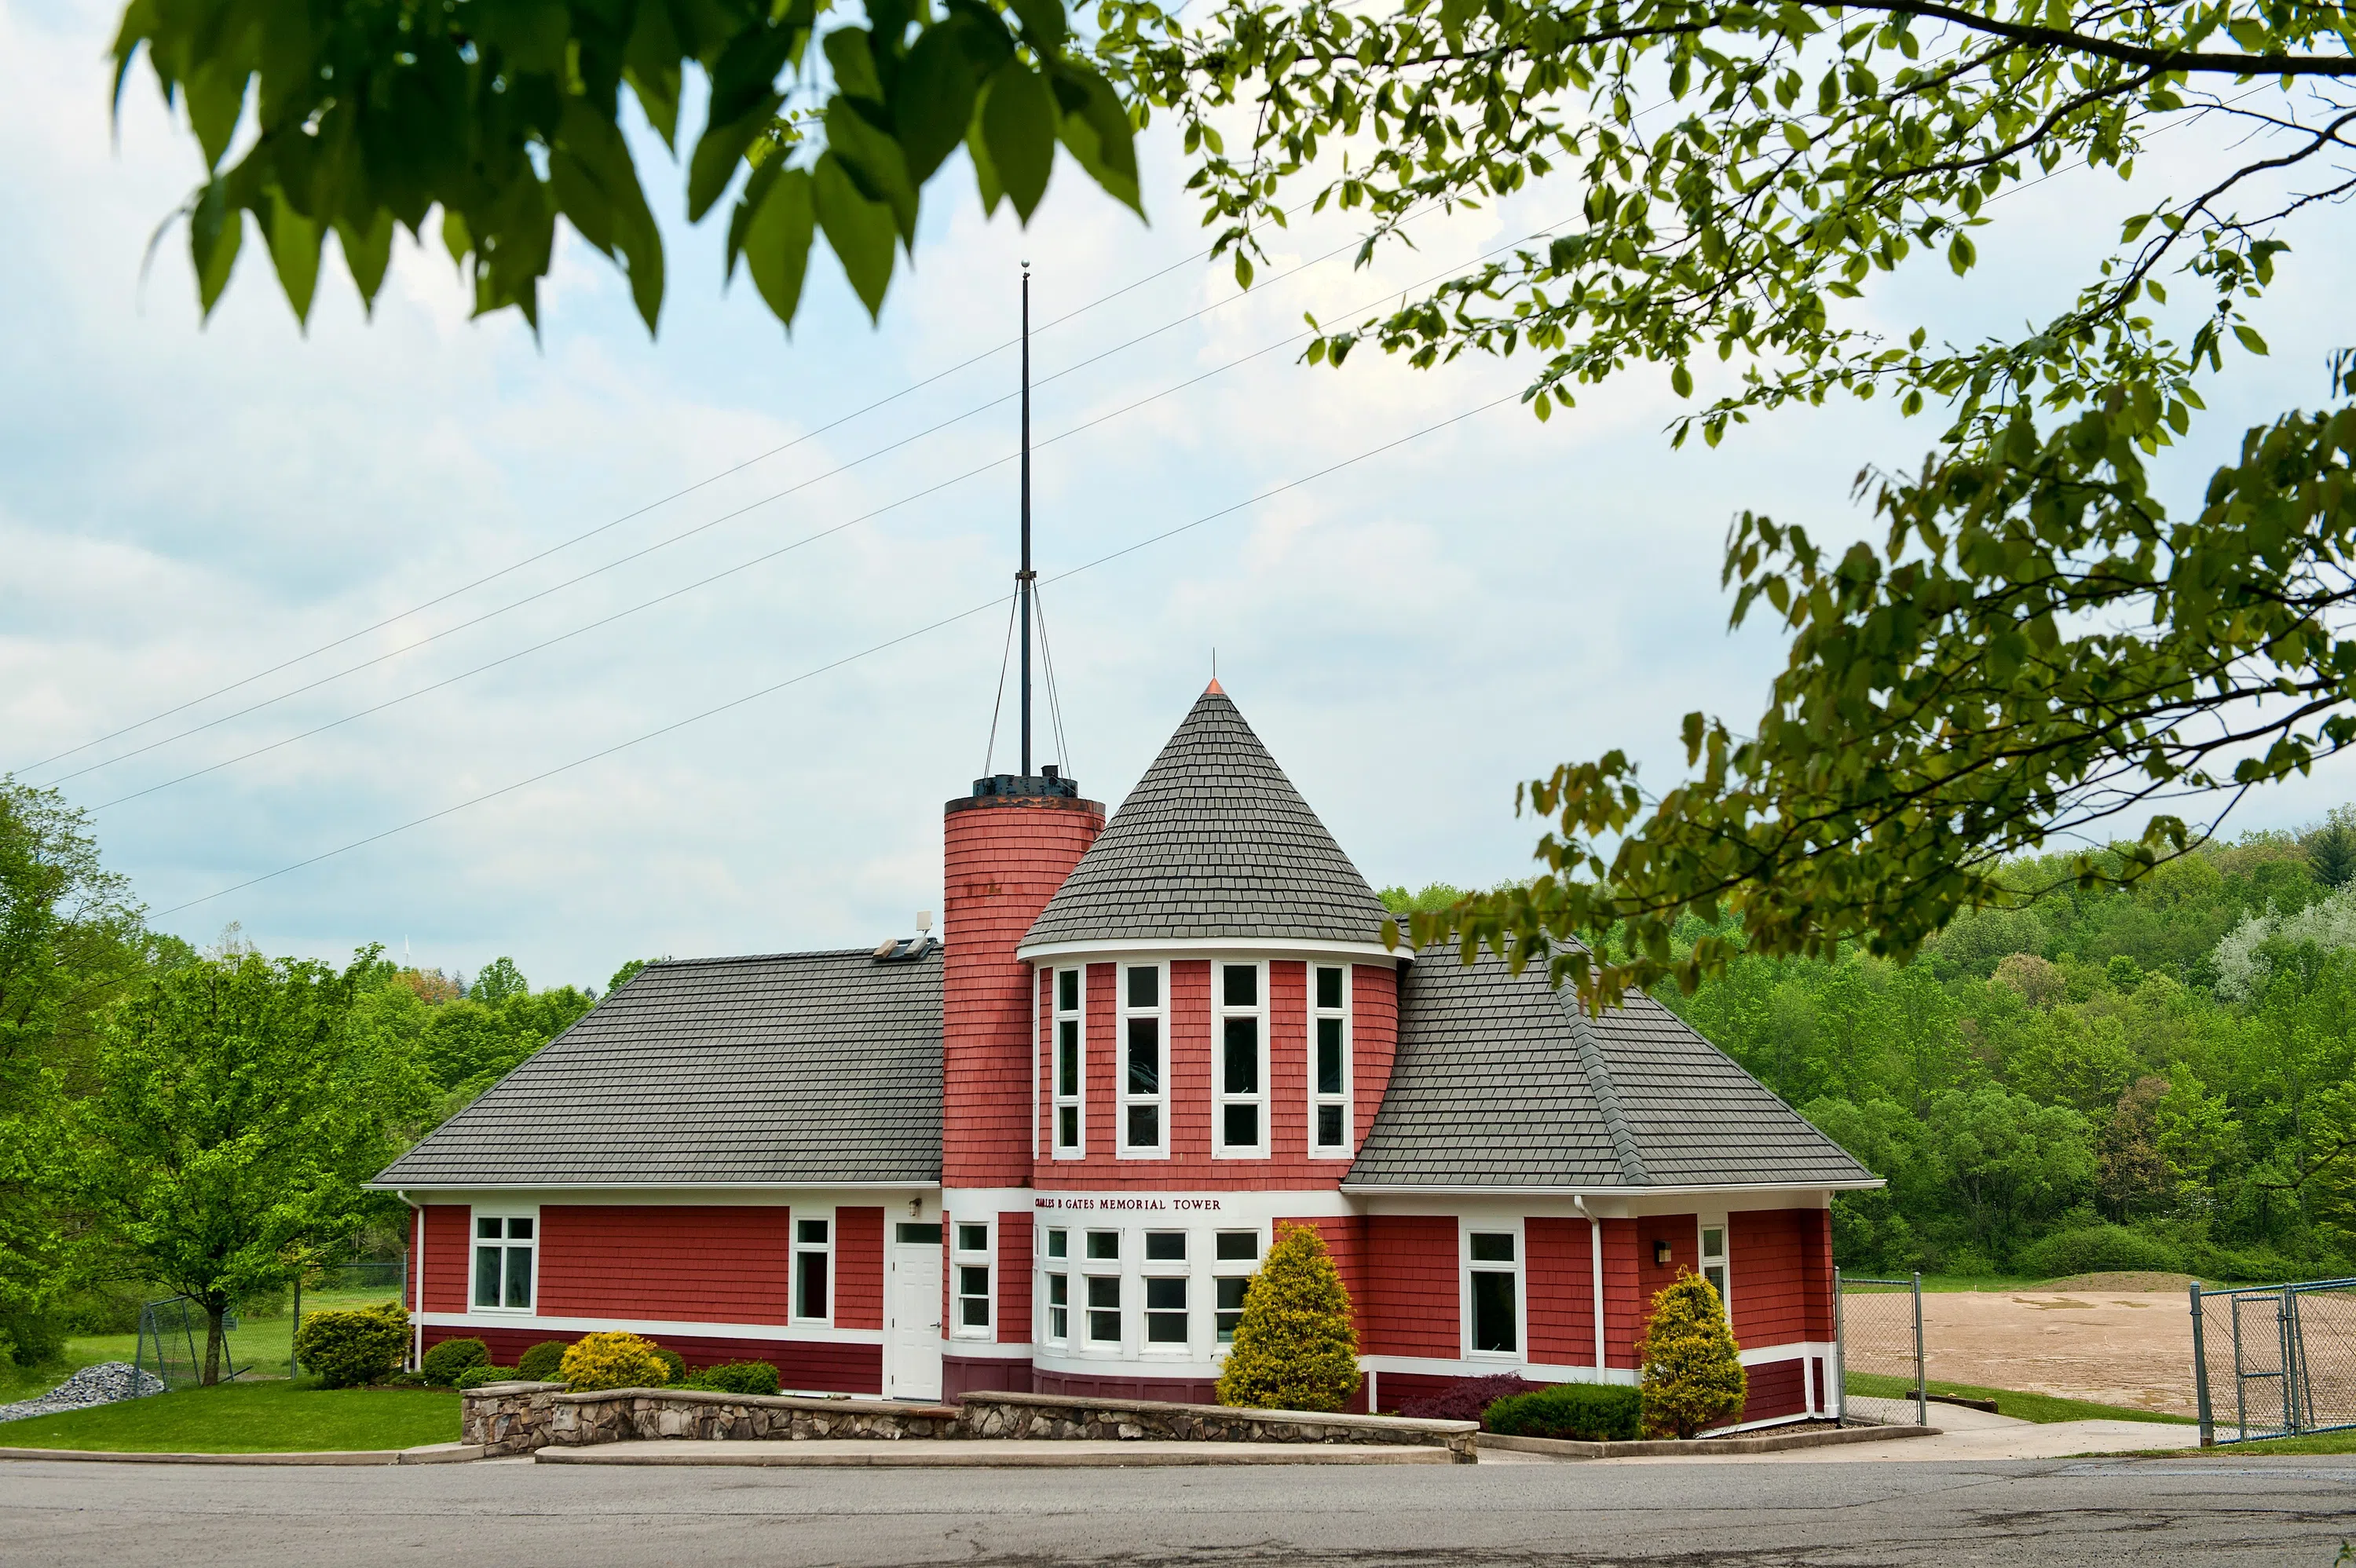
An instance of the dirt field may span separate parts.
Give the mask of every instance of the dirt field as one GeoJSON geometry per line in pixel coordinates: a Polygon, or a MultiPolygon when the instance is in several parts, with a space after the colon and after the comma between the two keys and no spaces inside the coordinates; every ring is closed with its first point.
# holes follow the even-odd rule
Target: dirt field
{"type": "Polygon", "coordinates": [[[1930,1379],[1970,1385],[2025,1391],[2180,1413],[2194,1414],[2190,1317],[2182,1282],[2157,1276],[2121,1282],[2146,1288],[2087,1287],[2087,1282],[2072,1281],[2008,1292],[1930,1292],[1923,1298],[1925,1351],[1930,1379]]]}

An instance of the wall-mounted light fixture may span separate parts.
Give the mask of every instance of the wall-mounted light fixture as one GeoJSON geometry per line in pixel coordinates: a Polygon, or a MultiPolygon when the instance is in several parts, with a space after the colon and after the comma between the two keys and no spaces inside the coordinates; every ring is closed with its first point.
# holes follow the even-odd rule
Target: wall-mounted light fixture
{"type": "Polygon", "coordinates": [[[1671,1243],[1665,1240],[1656,1240],[1654,1244],[1654,1254],[1655,1266],[1667,1266],[1671,1261],[1671,1243]]]}

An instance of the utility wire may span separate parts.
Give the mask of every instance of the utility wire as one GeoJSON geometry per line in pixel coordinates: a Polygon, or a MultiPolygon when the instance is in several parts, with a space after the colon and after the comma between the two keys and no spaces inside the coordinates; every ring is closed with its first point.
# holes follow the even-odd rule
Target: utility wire
{"type": "MultiPolygon", "coordinates": [[[[717,716],[1001,606],[1012,595],[1000,595],[806,671],[525,778],[273,870],[155,912],[161,919],[439,820],[717,716]]],[[[1520,392],[1509,392],[1454,415],[1108,553],[1046,580],[1060,582],[1110,563],[1451,427],[1519,399],[1520,392]]]]}

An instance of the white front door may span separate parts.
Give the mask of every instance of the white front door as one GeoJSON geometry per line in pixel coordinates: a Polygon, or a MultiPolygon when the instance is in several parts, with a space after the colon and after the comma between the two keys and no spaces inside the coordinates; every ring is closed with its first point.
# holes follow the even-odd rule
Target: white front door
{"type": "Polygon", "coordinates": [[[942,1280],[940,1225],[903,1222],[897,1224],[890,1252],[887,1291],[890,1306],[885,1361],[885,1394],[905,1400],[938,1400],[941,1392],[942,1280]]]}

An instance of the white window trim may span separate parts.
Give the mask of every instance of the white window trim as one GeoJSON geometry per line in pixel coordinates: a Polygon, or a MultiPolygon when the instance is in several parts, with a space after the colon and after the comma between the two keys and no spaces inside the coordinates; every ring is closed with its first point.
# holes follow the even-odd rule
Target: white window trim
{"type": "Polygon", "coordinates": [[[1069,1245],[1076,1246],[1076,1254],[1071,1258],[1075,1310],[1081,1315],[1069,1342],[1072,1354],[1102,1359],[1132,1359],[1142,1324],[1137,1315],[1141,1307],[1141,1288],[1135,1285],[1142,1242],[1131,1240],[1138,1233],[1122,1225],[1074,1226],[1069,1245]],[[1098,1277],[1119,1280],[1119,1336],[1111,1341],[1093,1338],[1091,1294],[1087,1282],[1098,1277]],[[1112,1260],[1088,1257],[1087,1237],[1091,1230],[1115,1233],[1119,1255],[1112,1260]]]}
{"type": "Polygon", "coordinates": [[[1218,959],[1211,964],[1211,997],[1212,1152],[1215,1158],[1263,1159],[1270,1158],[1272,1144],[1269,1108],[1269,965],[1265,961],[1218,959]],[[1248,1018],[1258,1020],[1257,1092],[1247,1096],[1225,1092],[1226,1024],[1230,1018],[1248,1018]],[[1229,1145],[1225,1141],[1226,1107],[1240,1104],[1257,1105],[1258,1144],[1249,1146],[1229,1145]],[[1257,969],[1256,1004],[1248,1008],[1229,1006],[1226,1001],[1225,973],[1229,967],[1247,967],[1257,969]]]}
{"type": "Polygon", "coordinates": [[[1121,1159],[1169,1159],[1172,1147],[1170,1104],[1170,970],[1167,962],[1122,963],[1116,967],[1116,1024],[1114,1061],[1116,1156],[1121,1159]],[[1157,1022],[1157,1093],[1151,1095],[1133,1095],[1129,1089],[1129,1030],[1131,1019],[1151,1019],[1157,1022]],[[1133,1106],[1155,1106],[1159,1141],[1151,1145],[1132,1145],[1129,1138],[1129,1111],[1133,1106]],[[1131,970],[1149,969],[1155,971],[1157,1004],[1150,1008],[1131,1006],[1128,982],[1131,970]]]}
{"type": "Polygon", "coordinates": [[[956,1339],[989,1341],[995,1339],[1000,1308],[998,1300],[997,1222],[994,1216],[976,1220],[949,1215],[944,1218],[949,1228],[946,1236],[948,1252],[949,1337],[956,1339]],[[988,1271],[989,1290],[985,1297],[991,1323],[972,1327],[964,1323],[961,1304],[969,1296],[961,1288],[960,1268],[981,1267],[988,1271]],[[984,1247],[977,1250],[963,1246],[963,1230],[969,1225],[983,1229],[984,1247]]]}
{"type": "Polygon", "coordinates": [[[1085,1160],[1087,1150],[1087,976],[1085,965],[1051,972],[1051,1016],[1048,1071],[1050,1091],[1049,1145],[1054,1159],[1085,1160]],[[1062,1029],[1066,1021],[1075,1024],[1077,1037],[1075,1090],[1069,1094],[1063,1093],[1061,1072],[1062,1029]],[[1061,1006],[1062,976],[1067,973],[1076,975],[1077,1008],[1067,1011],[1061,1006]],[[1060,1141],[1062,1115],[1066,1107],[1076,1111],[1077,1143],[1067,1147],[1060,1141]]]}
{"type": "Polygon", "coordinates": [[[1306,1049],[1307,1149],[1312,1159],[1355,1159],[1355,1043],[1354,1013],[1355,967],[1346,962],[1339,965],[1342,975],[1342,1004],[1338,1009],[1321,1008],[1317,1003],[1318,970],[1336,965],[1307,964],[1304,974],[1308,1021],[1306,1049]],[[1339,1018],[1342,1027],[1342,1086],[1338,1095],[1318,1093],[1319,1020],[1339,1018]],[[1318,1143],[1319,1107],[1337,1104],[1342,1109],[1342,1141],[1333,1147],[1318,1143]]]}
{"type": "Polygon", "coordinates": [[[1185,1226],[1156,1225],[1137,1231],[1137,1343],[1140,1359],[1195,1360],[1197,1343],[1201,1337],[1198,1317],[1201,1292],[1196,1281],[1201,1243],[1205,1234],[1185,1226]],[[1147,1314],[1150,1309],[1150,1280],[1181,1279],[1186,1282],[1185,1338],[1178,1342],[1156,1342],[1150,1338],[1147,1314]],[[1179,1260],[1146,1258],[1147,1236],[1154,1232],[1182,1235],[1185,1255],[1179,1260]]]}
{"type": "Polygon", "coordinates": [[[1508,1220],[1476,1220],[1460,1217],[1460,1348],[1465,1360],[1503,1364],[1528,1361],[1526,1245],[1523,1219],[1517,1216],[1508,1220]],[[1472,1276],[1476,1273],[1511,1273],[1515,1280],[1515,1349],[1508,1351],[1474,1349],[1472,1276]],[[1471,1256],[1471,1240],[1475,1232],[1486,1234],[1508,1233],[1513,1237],[1515,1258],[1510,1267],[1487,1261],[1475,1264],[1471,1256]]]}
{"type": "Polygon", "coordinates": [[[1070,1283],[1074,1275],[1071,1246],[1074,1231],[1069,1225],[1039,1223],[1034,1226],[1033,1246],[1036,1262],[1034,1296],[1034,1333],[1039,1343],[1066,1348],[1075,1342],[1070,1331],[1070,1314],[1078,1309],[1071,1298],[1070,1283]],[[1053,1333],[1053,1307],[1047,1281],[1052,1277],[1061,1277],[1066,1281],[1066,1324],[1064,1335],[1053,1333]],[[1066,1239],[1066,1253],[1061,1258],[1050,1255],[1047,1238],[1051,1232],[1062,1232],[1066,1239]]]}
{"type": "MultiPolygon", "coordinates": [[[[538,1264],[542,1228],[539,1206],[489,1208],[471,1205],[466,1224],[469,1242],[467,1288],[468,1311],[476,1313],[498,1313],[524,1318],[534,1315],[538,1308],[538,1264]],[[483,1243],[477,1232],[477,1221],[484,1219],[509,1220],[521,1218],[532,1221],[532,1236],[527,1243],[518,1243],[503,1236],[498,1244],[502,1250],[528,1244],[530,1255],[530,1301],[525,1307],[485,1306],[474,1302],[477,1264],[477,1253],[483,1243]]],[[[501,1295],[504,1298],[506,1258],[502,1256],[501,1295]]]]}
{"type": "Polygon", "coordinates": [[[831,1327],[841,1282],[834,1252],[838,1232],[836,1211],[830,1208],[821,1211],[788,1210],[787,1220],[791,1232],[791,1266],[788,1281],[790,1324],[831,1327]],[[823,1254],[826,1260],[826,1313],[822,1315],[801,1314],[801,1257],[810,1254],[823,1254]],[[799,1228],[804,1222],[822,1220],[826,1226],[826,1241],[821,1244],[803,1241],[799,1228]]]}
{"type": "Polygon", "coordinates": [[[1699,1214],[1697,1219],[1697,1273],[1704,1273],[1712,1261],[1703,1249],[1703,1232],[1709,1229],[1719,1229],[1723,1239],[1723,1250],[1717,1261],[1722,1267],[1726,1281],[1719,1292],[1728,1324],[1731,1325],[1733,1313],[1731,1228],[1727,1214],[1699,1214]]]}
{"type": "Polygon", "coordinates": [[[1219,1340],[1217,1328],[1218,1299],[1218,1281],[1225,1278],[1249,1278],[1264,1263],[1270,1242],[1269,1226],[1215,1225],[1204,1233],[1211,1254],[1205,1266],[1211,1293],[1205,1316],[1210,1359],[1223,1359],[1233,1347],[1219,1340]],[[1217,1256],[1217,1237],[1226,1232],[1242,1233],[1248,1231],[1255,1236],[1254,1256],[1250,1260],[1223,1259],[1217,1256]]]}

